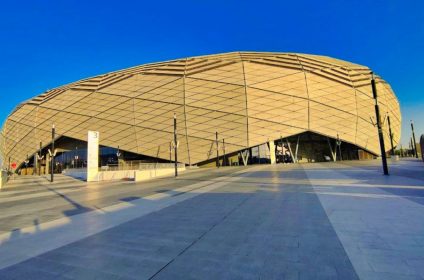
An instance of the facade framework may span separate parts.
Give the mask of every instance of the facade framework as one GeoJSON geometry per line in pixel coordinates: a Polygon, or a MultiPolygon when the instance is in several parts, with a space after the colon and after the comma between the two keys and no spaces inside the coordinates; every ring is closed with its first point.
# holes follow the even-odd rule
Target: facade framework
{"type": "MultiPolygon", "coordinates": [[[[370,83],[370,69],[364,66],[324,56],[290,53],[234,52],[228,53],[187,58],[138,66],[82,80],[50,90],[21,104],[9,115],[3,127],[5,157],[20,164],[27,158],[35,155],[39,149],[39,142],[48,147],[51,141],[51,125],[55,123],[57,138],[63,136],[86,141],[88,130],[100,131],[100,145],[111,147],[119,146],[121,150],[161,159],[169,159],[170,143],[173,138],[173,114],[177,115],[179,147],[178,161],[188,164],[196,164],[209,161],[216,157],[216,131],[220,140],[225,139],[225,153],[232,153],[285,137],[310,132],[335,139],[337,134],[343,142],[349,143],[375,155],[379,154],[378,134],[375,125],[374,103],[370,83]]],[[[382,117],[390,116],[395,145],[399,141],[401,118],[399,103],[389,84],[378,76],[376,80],[382,117]]],[[[385,140],[389,143],[388,127],[384,121],[385,140]]]]}

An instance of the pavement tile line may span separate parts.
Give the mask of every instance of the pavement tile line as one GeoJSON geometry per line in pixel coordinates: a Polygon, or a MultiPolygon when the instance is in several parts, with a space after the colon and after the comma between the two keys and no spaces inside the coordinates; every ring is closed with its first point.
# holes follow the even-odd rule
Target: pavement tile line
{"type": "Polygon", "coordinates": [[[220,224],[228,218],[226,217],[228,217],[248,200],[252,197],[248,197],[244,199],[239,203],[232,209],[227,213],[218,221],[215,223],[192,242],[186,247],[167,263],[149,278],[148,277],[149,280],[153,279],[176,260],[176,259],[182,255],[199,241],[210,232],[218,225],[220,224]]]}
{"type": "Polygon", "coordinates": [[[236,175],[250,171],[255,166],[214,179],[196,183],[167,192],[150,195],[130,202],[124,202],[88,212],[43,223],[33,226],[23,228],[18,232],[14,231],[7,233],[0,234],[0,270],[24,261],[44,253],[90,236],[132,220],[160,210],[180,202],[211,191],[224,186],[229,183],[242,179],[236,175]]]}
{"type": "MultiPolygon", "coordinates": [[[[390,188],[383,188],[379,185],[365,183],[369,188],[373,188],[381,193],[379,194],[343,193],[343,187],[335,189],[340,192],[331,193],[321,192],[321,188],[313,185],[314,179],[310,179],[314,190],[325,212],[357,274],[362,279],[403,279],[424,279],[424,270],[421,265],[422,274],[418,274],[413,268],[408,266],[409,258],[418,259],[424,264],[424,258],[422,254],[422,247],[415,247],[416,243],[412,245],[407,243],[405,238],[400,238],[399,233],[394,232],[394,224],[385,221],[395,213],[384,212],[385,205],[392,203],[399,213],[404,211],[401,207],[416,209],[423,212],[423,206],[411,201],[407,198],[423,199],[423,197],[386,194],[390,188]],[[356,200],[360,198],[379,198],[378,202],[370,204],[363,200],[356,200]],[[343,200],[333,198],[334,196],[347,197],[343,200]],[[384,239],[385,234],[390,235],[384,239]]],[[[349,175],[358,176],[350,170],[340,170],[334,169],[327,172],[328,180],[338,181],[341,186],[351,186],[343,182],[353,180],[349,175]]],[[[384,177],[388,182],[402,179],[406,186],[396,186],[400,189],[411,188],[407,184],[418,180],[400,176],[392,175],[388,177],[384,177]]],[[[306,177],[311,178],[315,175],[305,168],[306,177]]],[[[414,234],[412,227],[408,233],[413,235],[422,232],[419,227],[414,234]]],[[[374,174],[366,174],[375,178],[378,171],[374,170],[374,174]]],[[[365,177],[360,178],[364,181],[370,178],[365,177]]]]}
{"type": "MultiPolygon", "coordinates": [[[[365,193],[346,193],[334,192],[322,191],[318,189],[313,192],[307,192],[307,193],[323,195],[343,196],[352,197],[370,198],[377,199],[392,198],[396,199],[401,198],[413,198],[421,200],[424,200],[424,197],[421,197],[417,198],[416,196],[394,195],[379,194],[365,193]]],[[[316,188],[315,186],[314,189],[316,188]]]]}

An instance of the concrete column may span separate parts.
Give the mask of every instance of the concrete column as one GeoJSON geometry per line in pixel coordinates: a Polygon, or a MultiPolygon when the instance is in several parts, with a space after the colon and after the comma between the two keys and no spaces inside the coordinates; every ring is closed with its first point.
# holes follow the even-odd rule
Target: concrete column
{"type": "Polygon", "coordinates": [[[47,153],[45,157],[46,160],[45,163],[46,161],[45,166],[45,170],[44,174],[50,174],[50,155],[47,153]]]}
{"type": "Polygon", "coordinates": [[[7,182],[7,175],[8,177],[7,171],[3,170],[0,170],[0,190],[7,182]]]}
{"type": "Polygon", "coordinates": [[[39,174],[37,173],[38,171],[38,165],[37,154],[35,154],[34,157],[33,171],[33,175],[39,174]]]}
{"type": "Polygon", "coordinates": [[[275,146],[274,141],[269,141],[269,145],[270,157],[270,162],[271,164],[275,164],[276,163],[276,159],[275,146]]]}

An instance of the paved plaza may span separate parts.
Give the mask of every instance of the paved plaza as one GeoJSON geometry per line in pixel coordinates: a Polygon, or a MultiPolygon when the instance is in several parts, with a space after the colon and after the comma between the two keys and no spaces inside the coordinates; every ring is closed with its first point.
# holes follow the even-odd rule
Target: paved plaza
{"type": "Polygon", "coordinates": [[[6,188],[0,191],[0,279],[424,279],[424,163],[410,159],[389,164],[391,176],[383,176],[379,161],[247,166],[189,170],[177,178],[165,178],[139,183],[124,181],[101,183],[88,183],[58,175],[54,183],[49,183],[45,177],[22,177],[10,182],[6,188]]]}

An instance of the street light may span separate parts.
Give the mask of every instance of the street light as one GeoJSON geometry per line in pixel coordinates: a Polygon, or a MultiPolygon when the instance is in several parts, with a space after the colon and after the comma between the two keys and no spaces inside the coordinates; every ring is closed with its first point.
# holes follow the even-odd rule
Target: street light
{"type": "Polygon", "coordinates": [[[121,155],[120,149],[119,145],[118,145],[116,154],[118,162],[118,171],[119,169],[119,161],[120,163],[119,159],[121,155]]]}
{"type": "Polygon", "coordinates": [[[55,126],[53,123],[52,128],[52,136],[51,153],[51,182],[55,181],[54,180],[54,158],[56,153],[55,148],[55,126]]]}
{"type": "Polygon", "coordinates": [[[389,132],[391,147],[391,155],[394,156],[395,154],[393,142],[393,134],[391,128],[390,116],[388,114],[387,119],[389,128],[389,132]]]}
{"type": "Polygon", "coordinates": [[[375,111],[377,123],[377,124],[380,146],[382,161],[384,175],[389,175],[388,171],[386,155],[385,150],[384,140],[382,127],[379,108],[376,85],[373,72],[371,72],[371,84],[373,95],[373,97],[375,101],[375,111]]]}
{"type": "Polygon", "coordinates": [[[40,145],[39,154],[37,154],[38,170],[38,175],[41,176],[41,163],[44,158],[44,156],[42,156],[42,142],[40,142],[40,145]]]}
{"type": "Polygon", "coordinates": [[[414,130],[413,122],[411,119],[410,123],[411,122],[412,135],[413,143],[413,147],[412,147],[414,150],[415,157],[418,158],[418,154],[416,144],[416,140],[414,130]]]}
{"type": "Polygon", "coordinates": [[[216,161],[216,165],[219,169],[220,166],[219,157],[219,144],[218,137],[218,133],[216,130],[216,157],[217,155],[216,161]]]}
{"type": "Polygon", "coordinates": [[[177,177],[178,176],[177,155],[178,144],[177,139],[177,120],[176,113],[174,113],[174,148],[175,164],[174,162],[175,170],[175,177],[177,177]]]}
{"type": "Polygon", "coordinates": [[[25,161],[24,160],[25,166],[25,174],[28,175],[28,166],[29,160],[28,155],[27,153],[27,157],[25,161]]]}
{"type": "Polygon", "coordinates": [[[226,157],[225,159],[226,155],[225,146],[225,141],[223,137],[222,141],[223,151],[223,162],[222,166],[226,166],[226,157]]]}
{"type": "Polygon", "coordinates": [[[342,160],[341,147],[341,143],[342,143],[339,137],[339,135],[337,132],[336,146],[337,144],[339,152],[340,160],[341,162],[342,160]]]}

